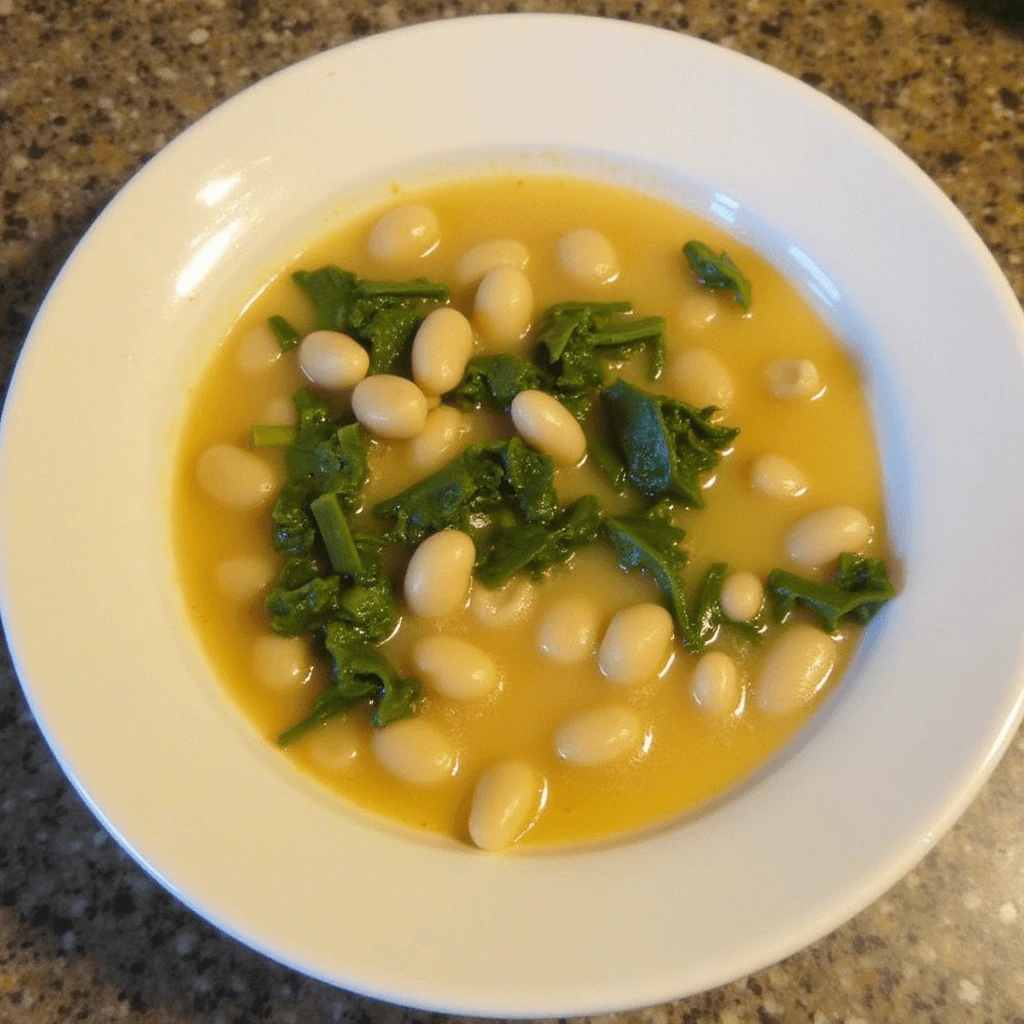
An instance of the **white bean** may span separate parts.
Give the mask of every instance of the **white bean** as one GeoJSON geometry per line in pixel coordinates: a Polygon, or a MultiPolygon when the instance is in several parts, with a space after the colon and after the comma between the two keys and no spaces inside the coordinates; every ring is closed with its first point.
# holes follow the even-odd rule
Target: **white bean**
{"type": "Polygon", "coordinates": [[[268,688],[281,691],[298,689],[305,685],[311,677],[313,669],[304,639],[297,637],[285,637],[272,634],[258,636],[253,645],[252,669],[257,679],[268,688]]]}
{"type": "Polygon", "coordinates": [[[539,812],[544,789],[544,781],[538,772],[527,762],[519,760],[507,760],[492,766],[479,780],[474,791],[468,824],[470,835],[474,843],[483,850],[494,851],[506,848],[518,840],[534,821],[539,812]]]}
{"type": "Polygon", "coordinates": [[[298,347],[298,358],[300,369],[313,384],[328,390],[344,390],[354,386],[366,377],[369,367],[369,354],[365,348],[349,336],[337,331],[319,330],[306,335],[298,347]]]}
{"type": "Polygon", "coordinates": [[[636,684],[656,677],[665,666],[673,636],[673,620],[668,611],[660,605],[652,603],[642,603],[622,609],[614,615],[603,638],[598,655],[600,671],[612,682],[620,684],[636,684]]]}
{"type": "Polygon", "coordinates": [[[456,387],[461,380],[473,349],[473,337],[471,325],[462,313],[452,307],[442,307],[431,312],[424,320],[416,332],[411,349],[412,377],[426,396],[440,396],[456,387]]]}
{"type": "Polygon", "coordinates": [[[763,454],[755,459],[751,466],[751,485],[754,489],[767,496],[780,499],[799,497],[806,493],[808,486],[806,477],[802,470],[790,460],[775,454],[763,454]]]}
{"type": "Polygon", "coordinates": [[[736,571],[729,574],[723,582],[720,597],[720,605],[725,615],[734,622],[747,622],[755,618],[762,609],[764,602],[764,589],[760,578],[751,572],[736,571]]]}
{"type": "Polygon", "coordinates": [[[606,764],[633,752],[642,740],[642,727],[638,716],[631,708],[621,705],[608,705],[578,714],[566,720],[558,730],[555,739],[556,752],[562,760],[581,766],[596,766],[606,764]]]}
{"type": "Polygon", "coordinates": [[[453,743],[434,725],[420,718],[411,718],[395,722],[382,729],[374,730],[372,745],[378,761],[389,774],[403,781],[420,786],[437,784],[452,776],[458,768],[458,753],[453,743]]]}
{"type": "Polygon", "coordinates": [[[872,526],[865,514],[858,509],[847,506],[831,506],[816,511],[799,520],[786,536],[785,547],[787,555],[793,560],[809,567],[824,566],[845,552],[861,553],[872,536],[872,526]]]}
{"type": "Polygon", "coordinates": [[[619,278],[619,261],[614,246],[605,236],[593,229],[578,229],[563,234],[556,243],[556,256],[563,271],[577,282],[593,284],[608,284],[619,278]]]}
{"type": "Polygon", "coordinates": [[[500,628],[510,626],[526,619],[532,610],[535,596],[535,588],[528,578],[518,577],[511,580],[496,589],[488,589],[479,584],[473,587],[470,600],[470,609],[475,619],[483,625],[500,628]]]}
{"type": "Polygon", "coordinates": [[[295,425],[297,421],[297,415],[294,402],[287,398],[279,397],[268,402],[260,418],[260,422],[267,425],[295,425]]]}
{"type": "Polygon", "coordinates": [[[586,453],[586,439],[581,426],[568,410],[553,396],[539,390],[527,390],[517,393],[511,404],[511,415],[514,426],[523,439],[532,447],[553,457],[556,463],[562,466],[576,465],[586,453]]]}
{"type": "Polygon", "coordinates": [[[236,365],[242,372],[255,375],[269,369],[283,356],[282,349],[270,327],[264,322],[251,328],[243,337],[236,351],[235,358],[236,365]]]}
{"type": "Polygon", "coordinates": [[[457,530],[445,530],[428,537],[417,547],[410,560],[404,580],[404,594],[407,605],[414,614],[424,618],[433,618],[451,614],[464,606],[469,592],[475,555],[475,548],[472,540],[467,534],[457,530]]]}
{"type": "Polygon", "coordinates": [[[805,624],[795,624],[785,629],[769,650],[761,667],[755,690],[756,702],[761,709],[772,714],[786,714],[809,702],[826,683],[835,665],[836,657],[836,643],[830,636],[819,629],[805,624]]]}
{"type": "Polygon", "coordinates": [[[411,441],[411,459],[419,470],[433,472],[454,458],[460,446],[460,440],[467,428],[466,416],[457,409],[448,405],[440,405],[428,413],[423,430],[411,441]]]}
{"type": "Polygon", "coordinates": [[[765,372],[770,391],[778,398],[811,398],[816,396],[823,390],[819,370],[813,361],[806,359],[783,359],[771,362],[766,368],[765,372]]]}
{"type": "Polygon", "coordinates": [[[428,255],[438,244],[440,233],[438,219],[432,210],[425,206],[417,204],[409,204],[392,209],[378,220],[369,234],[368,251],[374,259],[384,262],[406,262],[428,255]]]}
{"type": "Polygon", "coordinates": [[[260,594],[272,581],[276,572],[273,560],[269,558],[256,556],[245,556],[222,561],[218,565],[214,574],[219,589],[227,596],[241,603],[250,601],[260,594]]]}
{"type": "Polygon", "coordinates": [[[412,650],[412,661],[419,674],[430,687],[443,696],[458,700],[480,699],[494,690],[498,683],[498,671],[492,657],[477,646],[458,638],[447,636],[430,636],[417,641],[412,650]]]}
{"type": "Polygon", "coordinates": [[[508,351],[516,347],[526,333],[533,315],[533,294],[529,280],[521,270],[507,265],[500,265],[487,272],[479,284],[474,301],[474,318],[479,329],[494,351],[508,351]]]}
{"type": "Polygon", "coordinates": [[[600,611],[595,603],[583,597],[570,597],[553,604],[541,619],[537,637],[540,651],[553,661],[562,664],[569,664],[581,661],[591,654],[595,645],[600,621],[600,611]]]}
{"type": "Polygon", "coordinates": [[[713,715],[722,716],[732,714],[738,706],[740,691],[737,669],[733,659],[723,652],[711,651],[701,657],[694,671],[691,681],[691,689],[695,702],[704,710],[713,715]]]}
{"type": "Polygon", "coordinates": [[[352,767],[360,755],[362,743],[359,731],[355,724],[343,718],[336,718],[328,721],[316,729],[303,740],[302,748],[317,766],[332,773],[344,772],[352,767]]]}
{"type": "Polygon", "coordinates": [[[677,320],[684,333],[701,329],[707,326],[719,315],[720,307],[718,299],[705,291],[687,297],[680,303],[677,313],[677,320]]]}
{"type": "Polygon", "coordinates": [[[699,409],[711,406],[725,412],[731,407],[734,397],[734,386],[731,374],[722,361],[711,352],[700,348],[683,351],[671,362],[669,373],[674,391],[678,397],[699,409]]]}
{"type": "Polygon", "coordinates": [[[459,260],[456,266],[456,277],[459,284],[463,286],[473,284],[497,266],[510,266],[521,271],[525,270],[529,262],[529,252],[522,243],[509,239],[496,239],[480,243],[468,250],[459,260]]]}
{"type": "Polygon", "coordinates": [[[425,395],[412,381],[402,377],[380,373],[366,378],[357,384],[352,394],[352,409],[357,420],[373,434],[379,437],[391,439],[408,439],[417,436],[424,428],[428,411],[425,395]]]}
{"type": "Polygon", "coordinates": [[[202,489],[219,504],[236,509],[255,509],[267,503],[273,496],[277,482],[273,469],[261,457],[230,444],[218,443],[205,450],[199,458],[196,467],[198,481],[202,489]]]}

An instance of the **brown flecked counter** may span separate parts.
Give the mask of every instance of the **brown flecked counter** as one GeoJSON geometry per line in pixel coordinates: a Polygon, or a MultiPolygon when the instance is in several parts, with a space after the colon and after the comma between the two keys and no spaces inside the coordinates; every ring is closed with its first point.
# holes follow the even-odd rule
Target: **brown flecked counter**
{"type": "MultiPolygon", "coordinates": [[[[1014,0],[788,0],[584,0],[578,5],[460,0],[299,0],[295,5],[247,0],[136,0],[0,0],[0,379],[4,390],[32,317],[62,261],[109,199],[147,159],[211,107],[281,67],[352,38],[424,20],[503,10],[566,10],[650,23],[711,40],[777,66],[836,99],[879,129],[936,180],[986,241],[1020,297],[1024,289],[1024,6],[1014,0]]],[[[329,1024],[419,1020],[431,1017],[353,996],[281,968],[218,933],[167,895],[120,852],[66,782],[30,717],[5,649],[0,660],[0,1024],[119,1021],[128,1024],[329,1024]]],[[[1024,741],[1020,736],[964,818],[905,880],[842,928],[773,968],[700,996],[608,1018],[618,1024],[789,1024],[955,1023],[1024,1024],[1024,741]]]]}

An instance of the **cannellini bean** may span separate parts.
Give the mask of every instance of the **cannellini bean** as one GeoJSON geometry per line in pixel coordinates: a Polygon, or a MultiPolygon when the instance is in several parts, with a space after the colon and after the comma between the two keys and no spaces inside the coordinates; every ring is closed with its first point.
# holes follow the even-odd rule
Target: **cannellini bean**
{"type": "Polygon", "coordinates": [[[442,307],[431,312],[424,320],[415,334],[411,351],[412,373],[414,380],[426,396],[439,396],[456,387],[461,380],[473,348],[472,328],[467,318],[459,311],[450,307],[442,307]]]}
{"type": "Polygon", "coordinates": [[[795,624],[785,629],[767,653],[759,673],[755,689],[756,702],[762,710],[775,714],[786,714],[809,702],[827,681],[835,665],[836,657],[836,642],[821,630],[805,624],[795,624]]]}
{"type": "Polygon", "coordinates": [[[553,457],[556,463],[563,466],[576,465],[586,453],[586,439],[581,426],[568,410],[553,396],[539,390],[526,390],[517,394],[511,404],[511,417],[516,430],[530,446],[553,457]]]}
{"type": "Polygon", "coordinates": [[[511,580],[497,589],[488,589],[479,584],[473,587],[470,600],[470,609],[475,619],[482,624],[492,627],[506,627],[522,621],[531,613],[535,596],[535,587],[528,579],[520,577],[511,580]]]}
{"type": "Polygon", "coordinates": [[[445,530],[428,537],[418,546],[409,562],[404,581],[404,594],[407,605],[414,614],[424,618],[434,618],[450,614],[464,606],[469,592],[476,548],[467,534],[457,530],[445,530]]]}
{"type": "Polygon", "coordinates": [[[369,354],[365,348],[349,336],[337,331],[319,330],[306,335],[298,347],[298,359],[301,370],[314,385],[331,390],[341,390],[353,387],[366,377],[369,367],[369,354]]]}
{"type": "Polygon", "coordinates": [[[539,811],[544,788],[544,781],[538,772],[527,762],[520,760],[507,760],[492,766],[479,780],[474,791],[468,824],[470,835],[476,845],[486,851],[496,851],[512,845],[535,820],[539,811]]]}
{"type": "Polygon", "coordinates": [[[751,466],[751,485],[754,489],[767,496],[780,499],[799,497],[806,493],[808,486],[806,477],[802,470],[788,459],[776,454],[763,454],[755,459],[751,466]]]}
{"type": "Polygon", "coordinates": [[[377,221],[370,233],[368,240],[369,253],[374,259],[384,262],[405,262],[425,256],[437,246],[440,234],[438,219],[432,210],[425,206],[417,204],[409,204],[392,209],[377,221]]]}
{"type": "Polygon", "coordinates": [[[417,436],[424,428],[428,411],[424,394],[414,383],[402,377],[380,373],[366,378],[357,384],[352,394],[352,407],[355,418],[375,436],[392,439],[408,439],[417,436]]]}
{"type": "Polygon", "coordinates": [[[784,359],[771,362],[765,371],[770,391],[778,398],[810,398],[818,395],[822,387],[819,371],[815,363],[807,359],[784,359]]]}
{"type": "Polygon", "coordinates": [[[580,283],[603,284],[614,282],[619,277],[619,261],[614,246],[603,234],[591,229],[578,229],[563,234],[556,243],[556,255],[560,266],[567,275],[580,283]]]}
{"type": "Polygon", "coordinates": [[[265,407],[260,419],[261,423],[269,425],[295,425],[297,421],[297,414],[294,402],[282,397],[270,400],[265,407]]]}
{"type": "Polygon", "coordinates": [[[415,785],[426,786],[439,783],[453,775],[457,769],[458,753],[452,741],[434,725],[420,718],[399,720],[382,729],[375,730],[372,741],[374,753],[382,767],[390,774],[401,780],[415,785]]]}
{"type": "Polygon", "coordinates": [[[635,684],[644,682],[658,675],[666,664],[673,635],[673,620],[668,611],[660,605],[652,603],[642,603],[621,610],[612,618],[601,644],[598,655],[600,671],[612,682],[622,684],[635,684]]]}
{"type": "Polygon", "coordinates": [[[458,700],[476,699],[485,696],[494,690],[498,683],[498,671],[491,656],[470,642],[448,636],[431,636],[418,640],[412,650],[412,660],[418,672],[429,686],[443,696],[458,700]]]}
{"type": "Polygon", "coordinates": [[[595,646],[600,620],[600,613],[596,604],[586,598],[574,598],[570,597],[553,604],[541,619],[537,635],[538,645],[542,653],[555,662],[562,664],[576,663],[588,657],[595,646]]]}
{"type": "Polygon", "coordinates": [[[273,495],[276,487],[276,476],[270,465],[257,455],[230,444],[218,443],[205,450],[199,458],[196,467],[198,483],[209,496],[222,505],[237,509],[255,509],[267,503],[273,495]]]}
{"type": "Polygon", "coordinates": [[[494,351],[507,351],[516,347],[526,333],[533,315],[533,293],[529,280],[521,270],[507,265],[499,265],[486,273],[478,286],[474,303],[474,318],[479,329],[494,351]]]}
{"type": "Polygon", "coordinates": [[[742,571],[737,571],[729,574],[723,582],[720,597],[720,605],[725,615],[734,622],[747,622],[755,618],[762,609],[764,602],[764,589],[760,578],[753,573],[742,571]]]}
{"type": "Polygon", "coordinates": [[[525,270],[529,262],[529,252],[522,243],[509,239],[495,239],[480,243],[468,250],[459,260],[456,266],[456,277],[459,284],[465,286],[476,282],[491,270],[498,266],[510,266],[521,271],[525,270]]]}
{"type": "Polygon", "coordinates": [[[222,561],[217,567],[215,573],[216,582],[221,592],[239,602],[246,602],[255,598],[268,586],[275,576],[275,564],[270,558],[255,556],[245,556],[222,561]]]}
{"type": "Polygon", "coordinates": [[[556,752],[562,760],[581,766],[594,766],[603,765],[633,752],[642,740],[642,728],[639,718],[633,710],[623,705],[607,705],[571,717],[558,729],[555,739],[556,752]]]}
{"type": "Polygon", "coordinates": [[[791,559],[809,567],[818,567],[827,564],[844,552],[860,553],[870,540],[872,532],[871,523],[862,511],[848,506],[831,506],[811,513],[800,520],[788,533],[785,543],[786,552],[791,559]]]}
{"type": "Polygon", "coordinates": [[[679,305],[677,315],[677,321],[684,332],[698,330],[707,326],[717,317],[720,311],[719,300],[705,290],[701,292],[687,297],[679,305]]]}
{"type": "Polygon", "coordinates": [[[283,353],[279,343],[269,326],[265,322],[251,328],[243,337],[236,351],[235,358],[236,366],[243,372],[249,374],[257,374],[270,368],[282,357],[283,353]]]}
{"type": "Polygon", "coordinates": [[[313,670],[305,641],[298,637],[284,637],[268,633],[257,638],[253,645],[252,668],[257,679],[268,688],[281,691],[301,688],[308,682],[313,670]]]}
{"type": "Polygon", "coordinates": [[[343,718],[329,720],[304,738],[302,748],[318,767],[331,772],[342,772],[351,768],[360,755],[362,744],[358,728],[351,722],[343,718]]]}
{"type": "Polygon", "coordinates": [[[701,657],[694,671],[691,681],[691,688],[694,699],[701,708],[711,714],[722,716],[732,714],[738,706],[740,690],[737,668],[732,658],[723,652],[711,651],[701,657]]]}
{"type": "Polygon", "coordinates": [[[678,397],[700,409],[713,405],[720,410],[727,411],[733,403],[734,387],[730,372],[719,358],[705,349],[688,349],[677,356],[670,365],[669,373],[673,388],[678,397]]]}
{"type": "Polygon", "coordinates": [[[458,409],[448,405],[441,405],[428,412],[423,430],[411,441],[411,458],[418,469],[431,472],[439,468],[454,458],[460,445],[460,439],[467,429],[466,417],[458,409]]]}

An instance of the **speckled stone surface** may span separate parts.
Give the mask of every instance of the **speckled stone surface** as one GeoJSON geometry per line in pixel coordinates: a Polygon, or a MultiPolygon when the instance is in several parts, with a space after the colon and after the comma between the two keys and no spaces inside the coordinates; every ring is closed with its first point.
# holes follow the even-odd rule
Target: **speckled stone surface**
{"type": "MultiPolygon", "coordinates": [[[[567,10],[647,22],[732,46],[804,79],[875,125],[927,171],[954,200],[995,254],[1019,296],[1024,295],[1024,9],[1019,0],[968,3],[951,0],[581,0],[575,8],[534,0],[493,3],[483,0],[297,0],[292,4],[250,0],[0,0],[0,386],[3,390],[34,312],[64,258],[106,202],[148,158],[208,109],[265,75],[314,52],[360,36],[417,21],[497,10],[567,10]]],[[[355,997],[278,967],[217,933],[157,888],[109,840],[63,778],[31,720],[4,649],[0,670],[0,1023],[38,1024],[111,1021],[188,1024],[408,1022],[428,1017],[355,997]]],[[[922,864],[883,898],[833,934],[771,969],[701,996],[621,1016],[623,1021],[669,1024],[952,1022],[1024,1023],[1024,740],[1019,736],[974,805],[922,864]]]]}

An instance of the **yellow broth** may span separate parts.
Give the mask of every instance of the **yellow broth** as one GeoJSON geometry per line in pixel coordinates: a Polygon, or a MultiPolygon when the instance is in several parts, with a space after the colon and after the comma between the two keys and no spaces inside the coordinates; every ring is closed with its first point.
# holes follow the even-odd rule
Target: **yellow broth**
{"type": "MultiPolygon", "coordinates": [[[[382,209],[355,221],[327,239],[317,240],[259,291],[224,340],[191,397],[180,440],[173,506],[173,522],[182,592],[212,667],[267,742],[304,717],[329,676],[324,662],[297,692],[267,690],[251,671],[254,640],[270,631],[261,596],[242,604],[225,596],[215,583],[215,568],[226,558],[270,553],[269,508],[243,513],[216,505],[197,485],[196,459],[209,445],[224,441],[247,447],[251,425],[265,421],[267,409],[305,383],[293,353],[258,374],[240,372],[235,355],[248,333],[273,313],[285,316],[302,331],[313,329],[313,309],[288,274],[332,263],[370,278],[422,277],[453,284],[457,258],[478,241],[507,237],[524,242],[532,256],[527,269],[538,313],[555,301],[631,299],[637,314],[667,317],[669,354],[698,346],[716,354],[732,374],[736,397],[723,421],[742,430],[705,490],[707,509],[679,512],[691,558],[685,575],[692,593],[710,562],[721,561],[764,577],[775,566],[800,571],[785,558],[783,535],[805,513],[834,503],[859,507],[875,526],[868,554],[886,555],[882,480],[869,410],[856,368],[820,318],[774,268],[716,227],[666,202],[607,185],[549,175],[458,181],[414,192],[396,190],[393,203],[426,203],[440,218],[441,243],[413,264],[384,266],[368,257],[367,236],[382,209]],[[559,235],[578,227],[596,228],[614,243],[622,273],[611,285],[580,286],[567,278],[554,257],[559,235]],[[682,244],[693,237],[728,252],[753,283],[753,306],[745,315],[727,293],[702,291],[681,256],[682,244]],[[789,501],[769,498],[750,487],[750,460],[762,453],[782,454],[804,470],[810,484],[806,495],[789,501]],[[765,366],[779,358],[807,358],[817,363],[826,391],[814,401],[779,400],[765,386],[765,366]],[[699,294],[716,296],[717,316],[706,324],[687,323],[686,303],[699,294]]],[[[600,605],[604,625],[619,607],[660,598],[651,580],[621,572],[607,543],[600,540],[537,585],[532,614],[523,623],[504,628],[482,626],[467,609],[441,620],[415,621],[408,615],[384,650],[405,675],[414,675],[408,649],[416,638],[433,632],[466,637],[491,654],[501,673],[497,693],[477,701],[454,701],[425,690],[418,714],[437,723],[459,748],[458,770],[445,782],[424,788],[393,779],[374,759],[367,710],[358,708],[291,747],[283,756],[345,798],[374,813],[467,841],[467,817],[475,783],[488,766],[505,757],[526,758],[546,779],[546,805],[522,842],[542,844],[589,840],[633,830],[690,810],[748,775],[803,725],[850,660],[861,630],[845,626],[839,635],[839,660],[826,688],[809,704],[788,715],[767,715],[749,698],[764,648],[724,627],[715,646],[735,656],[744,690],[738,713],[718,718],[697,707],[689,683],[697,659],[675,644],[673,660],[659,678],[631,688],[603,679],[594,656],[573,667],[554,664],[538,650],[535,634],[544,609],[567,594],[584,593],[600,605]],[[552,738],[568,715],[609,702],[629,704],[640,716],[646,735],[640,752],[624,761],[590,769],[561,762],[552,738]],[[327,766],[320,753],[342,733],[358,752],[342,766],[327,766]]],[[[410,442],[372,441],[364,508],[419,479],[409,458],[410,442]]],[[[596,493],[606,509],[622,508],[598,471],[586,464],[555,475],[562,504],[583,493],[596,493]]],[[[469,441],[511,434],[508,417],[473,413],[469,441]]],[[[646,354],[612,371],[656,392],[672,393],[665,374],[657,383],[646,380],[646,354]]],[[[454,305],[471,316],[474,286],[453,290],[454,305]]],[[[346,399],[333,396],[334,409],[342,413],[346,399]]],[[[265,457],[282,467],[279,452],[265,457]]]]}

